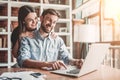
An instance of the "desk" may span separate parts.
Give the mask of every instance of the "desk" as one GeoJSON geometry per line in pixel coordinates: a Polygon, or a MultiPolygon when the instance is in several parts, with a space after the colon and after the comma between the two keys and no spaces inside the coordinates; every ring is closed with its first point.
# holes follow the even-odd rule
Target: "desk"
{"type": "Polygon", "coordinates": [[[120,69],[117,69],[105,66],[102,65],[97,71],[90,73],[86,75],[82,76],[78,78],[66,76],[55,74],[51,73],[48,71],[40,70],[36,69],[24,68],[0,68],[0,74],[4,72],[8,72],[19,71],[23,70],[28,71],[40,72],[47,75],[46,79],[44,80],[120,80],[120,69]]]}

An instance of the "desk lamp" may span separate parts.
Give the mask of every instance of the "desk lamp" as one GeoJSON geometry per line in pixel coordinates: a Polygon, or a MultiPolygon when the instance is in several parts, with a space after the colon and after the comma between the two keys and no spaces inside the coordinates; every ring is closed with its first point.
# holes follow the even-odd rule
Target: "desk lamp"
{"type": "Polygon", "coordinates": [[[84,59],[86,56],[89,49],[91,43],[94,43],[99,41],[98,37],[99,39],[98,35],[98,31],[97,26],[90,24],[81,24],[80,26],[79,24],[78,33],[79,31],[78,40],[81,44],[82,43],[81,55],[81,59],[82,57],[84,59]]]}

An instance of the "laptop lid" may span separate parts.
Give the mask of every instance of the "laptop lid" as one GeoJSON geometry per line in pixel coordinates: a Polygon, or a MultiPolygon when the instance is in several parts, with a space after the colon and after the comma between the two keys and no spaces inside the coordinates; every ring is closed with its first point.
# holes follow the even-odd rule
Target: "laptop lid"
{"type": "Polygon", "coordinates": [[[87,74],[96,70],[97,70],[103,61],[105,57],[105,56],[107,53],[108,51],[109,53],[109,48],[110,44],[109,43],[105,44],[107,43],[93,43],[95,44],[91,44],[89,47],[89,50],[84,62],[82,67],[81,68],[79,73],[77,74],[66,73],[65,70],[59,70],[51,71],[54,73],[66,75],[72,76],[79,77],[83,75],[87,74]]]}
{"type": "Polygon", "coordinates": [[[89,51],[85,59],[85,61],[82,67],[81,68],[80,72],[78,76],[80,76],[88,73],[98,69],[102,63],[105,57],[105,56],[109,51],[110,44],[108,43],[93,43],[95,44],[91,44],[89,47],[89,51]]]}

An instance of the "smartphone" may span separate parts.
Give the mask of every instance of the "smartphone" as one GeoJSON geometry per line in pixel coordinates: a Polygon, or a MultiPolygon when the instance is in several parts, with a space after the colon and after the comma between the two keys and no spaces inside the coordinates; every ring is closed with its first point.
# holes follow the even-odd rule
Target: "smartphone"
{"type": "Polygon", "coordinates": [[[29,74],[31,75],[36,78],[37,78],[42,75],[42,74],[38,72],[39,73],[33,73],[29,74]]]}

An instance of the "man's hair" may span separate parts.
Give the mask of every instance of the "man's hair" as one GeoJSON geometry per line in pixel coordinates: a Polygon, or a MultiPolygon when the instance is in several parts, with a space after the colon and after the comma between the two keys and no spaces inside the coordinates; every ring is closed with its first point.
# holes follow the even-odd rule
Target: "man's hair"
{"type": "Polygon", "coordinates": [[[55,15],[59,17],[60,17],[60,13],[56,10],[52,9],[47,9],[43,11],[42,15],[43,17],[48,14],[55,15]]]}

